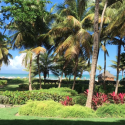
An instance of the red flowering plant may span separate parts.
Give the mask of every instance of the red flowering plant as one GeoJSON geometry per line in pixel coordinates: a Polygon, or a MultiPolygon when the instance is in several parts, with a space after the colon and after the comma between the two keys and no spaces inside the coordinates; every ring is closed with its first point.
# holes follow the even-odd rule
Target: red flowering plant
{"type": "Polygon", "coordinates": [[[113,92],[109,94],[108,97],[111,103],[119,104],[119,103],[123,104],[125,101],[125,93],[114,94],[116,93],[114,92],[113,92]]]}
{"type": "MultiPolygon", "coordinates": [[[[102,93],[95,93],[97,94],[93,95],[92,100],[92,105],[95,110],[98,106],[99,107],[104,103],[108,103],[109,101],[108,100],[108,96],[106,94],[102,93]]],[[[88,88],[84,93],[87,95],[88,95],[88,88]]]]}
{"type": "Polygon", "coordinates": [[[69,96],[67,96],[64,101],[61,101],[61,104],[67,106],[75,105],[74,104],[72,98],[69,98],[69,96]]]}

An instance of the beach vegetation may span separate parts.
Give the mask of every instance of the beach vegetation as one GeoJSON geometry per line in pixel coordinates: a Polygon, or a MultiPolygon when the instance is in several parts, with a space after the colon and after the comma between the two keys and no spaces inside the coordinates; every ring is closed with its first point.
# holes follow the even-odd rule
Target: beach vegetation
{"type": "MultiPolygon", "coordinates": [[[[125,22],[124,24],[125,0],[96,0],[92,2],[84,0],[65,0],[61,5],[54,5],[48,12],[46,9],[48,3],[52,3],[50,1],[42,0],[33,0],[29,1],[23,0],[19,1],[7,0],[2,0],[8,5],[2,7],[0,12],[4,18],[0,22],[0,28],[4,29],[4,34],[0,33],[0,67],[1,69],[2,63],[9,64],[9,58],[13,56],[9,53],[9,49],[15,49],[23,50],[19,53],[26,53],[22,61],[29,73],[29,85],[27,80],[21,80],[17,79],[17,83],[13,79],[13,85],[16,85],[12,87],[12,83],[4,87],[0,90],[28,90],[36,89],[31,92],[29,91],[20,92],[18,91],[12,92],[10,91],[0,92],[2,96],[3,95],[9,97],[9,103],[14,104],[24,104],[30,99],[35,101],[50,100],[50,99],[58,102],[62,101],[62,105],[70,105],[71,107],[71,109],[64,108],[70,112],[68,113],[72,112],[72,109],[76,110],[72,104],[79,103],[85,105],[86,100],[86,106],[91,108],[96,109],[104,104],[109,102],[118,104],[120,103],[124,103],[124,93],[118,93],[118,86],[119,88],[119,92],[125,92],[124,87],[124,81],[121,81],[121,86],[118,81],[120,69],[123,75],[125,63],[124,62],[124,54],[121,54],[121,48],[125,43],[124,36],[125,22]],[[104,75],[105,77],[106,65],[106,53],[108,56],[108,52],[106,48],[106,42],[118,46],[117,62],[111,67],[115,67],[117,70],[116,86],[113,82],[108,82],[104,80],[104,87],[102,86],[102,82],[95,82],[95,77],[96,69],[102,70],[103,68],[96,68],[99,54],[99,49],[102,48],[104,52],[104,75]],[[77,77],[81,78],[83,71],[88,71],[90,75],[89,83],[85,81],[76,80],[76,76],[77,77]],[[62,76],[59,79],[59,85],[57,81],[50,81],[46,79],[50,72],[58,76],[62,76]],[[35,82],[31,77],[35,77],[38,73],[39,77],[39,81],[35,82]],[[9,36],[6,36],[5,33],[9,29],[9,36]],[[5,24],[6,20],[10,20],[9,24],[5,24]],[[41,73],[43,73],[44,80],[41,79],[41,73]],[[87,88],[88,90],[85,97],[84,92],[87,88]],[[62,80],[63,75],[65,76],[66,80],[62,80]],[[33,57],[33,53],[35,53],[37,57],[33,57]],[[71,80],[72,75],[75,77],[71,80]],[[44,84],[48,82],[52,84],[44,84]],[[83,100],[81,98],[83,93],[83,100]],[[57,88],[51,88],[53,87],[59,87],[57,88]],[[67,88],[61,88],[63,87],[69,87],[67,88]],[[115,93],[113,92],[115,87],[115,93]],[[16,87],[19,85],[19,88],[16,87]]],[[[70,114],[64,115],[62,107],[62,117],[70,117],[70,114]]],[[[76,117],[73,113],[72,117],[76,117]]],[[[0,85],[5,83],[0,82],[0,85]]],[[[81,118],[81,112],[79,116],[81,118]]]]}

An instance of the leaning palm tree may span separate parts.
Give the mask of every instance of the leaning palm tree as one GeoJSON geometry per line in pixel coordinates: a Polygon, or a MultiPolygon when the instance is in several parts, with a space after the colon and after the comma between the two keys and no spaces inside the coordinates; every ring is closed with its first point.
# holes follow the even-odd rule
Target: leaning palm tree
{"type": "Polygon", "coordinates": [[[38,70],[39,77],[40,87],[41,90],[41,77],[40,72],[39,59],[40,53],[45,53],[46,51],[46,49],[42,47],[38,47],[32,50],[37,56],[37,60],[38,70]]]}
{"type": "Polygon", "coordinates": [[[23,51],[20,51],[20,53],[25,53],[25,56],[23,57],[22,64],[26,67],[27,67],[29,63],[29,91],[33,90],[32,89],[32,87],[31,83],[32,85],[31,80],[31,74],[32,66],[33,54],[32,49],[27,49],[23,51]]]}

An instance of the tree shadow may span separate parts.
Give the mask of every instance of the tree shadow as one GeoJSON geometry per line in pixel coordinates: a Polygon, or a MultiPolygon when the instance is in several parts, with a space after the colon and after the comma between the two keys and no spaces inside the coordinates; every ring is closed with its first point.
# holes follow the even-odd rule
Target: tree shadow
{"type": "Polygon", "coordinates": [[[25,120],[20,119],[16,120],[0,120],[0,125],[125,125],[125,120],[111,121],[112,122],[108,121],[110,122],[102,121],[88,121],[76,120],[78,119],[74,120],[65,120],[67,119],[60,120],[56,119],[58,120],[47,119],[43,120],[25,120]]]}

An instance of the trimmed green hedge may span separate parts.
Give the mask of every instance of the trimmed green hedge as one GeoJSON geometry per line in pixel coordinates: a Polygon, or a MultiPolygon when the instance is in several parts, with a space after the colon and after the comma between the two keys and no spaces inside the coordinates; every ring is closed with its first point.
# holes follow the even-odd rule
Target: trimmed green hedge
{"type": "Polygon", "coordinates": [[[19,114],[22,115],[30,115],[34,116],[49,117],[53,117],[68,118],[68,117],[71,118],[85,118],[96,117],[95,111],[92,110],[92,109],[78,105],[70,106],[64,106],[61,104],[57,102],[55,102],[51,100],[47,101],[30,101],[26,103],[28,104],[23,105],[19,110],[19,114]]]}
{"type": "Polygon", "coordinates": [[[26,101],[31,100],[35,100],[39,101],[46,100],[51,100],[49,99],[59,102],[60,100],[64,100],[66,96],[74,96],[78,94],[75,90],[72,90],[68,88],[53,88],[49,89],[43,89],[39,90],[27,91],[6,91],[4,92],[0,91],[0,95],[3,95],[8,97],[9,99],[9,103],[12,104],[17,104],[21,105],[26,103],[26,101]]]}
{"type": "MultiPolygon", "coordinates": [[[[89,84],[83,84],[85,83],[81,84],[83,83],[78,83],[75,85],[75,89],[78,93],[82,93],[87,89],[88,89],[89,84]]],[[[56,88],[59,86],[55,84],[44,84],[46,85],[42,85],[42,89],[49,89],[55,87],[56,88]]],[[[27,84],[20,84],[19,87],[21,89],[28,90],[29,89],[29,85],[27,84]]],[[[32,86],[33,90],[38,90],[40,87],[39,83],[33,83],[32,86]]],[[[66,87],[71,89],[73,84],[62,84],[61,87],[66,87]]]]}
{"type": "Polygon", "coordinates": [[[7,84],[7,80],[0,80],[0,86],[6,85],[7,84]]]}

